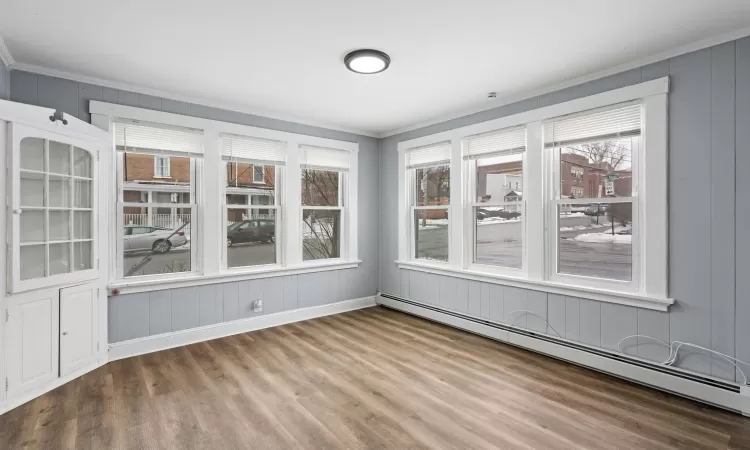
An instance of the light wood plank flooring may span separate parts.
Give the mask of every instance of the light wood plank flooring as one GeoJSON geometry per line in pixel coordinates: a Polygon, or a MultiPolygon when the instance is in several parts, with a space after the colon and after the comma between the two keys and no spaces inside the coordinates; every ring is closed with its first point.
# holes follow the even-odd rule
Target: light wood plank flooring
{"type": "Polygon", "coordinates": [[[166,449],[405,448],[669,449],[750,448],[750,420],[473,335],[379,307],[239,335],[113,362],[0,417],[0,449],[31,448],[166,449]]]}

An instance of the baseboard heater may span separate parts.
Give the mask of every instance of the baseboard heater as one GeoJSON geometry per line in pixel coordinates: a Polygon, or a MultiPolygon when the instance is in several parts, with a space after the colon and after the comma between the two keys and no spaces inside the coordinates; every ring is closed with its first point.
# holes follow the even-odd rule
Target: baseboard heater
{"type": "Polygon", "coordinates": [[[383,306],[516,346],[544,354],[559,359],[657,389],[750,416],[750,391],[749,387],[704,376],[677,368],[650,362],[642,359],[603,350],[569,341],[545,334],[509,326],[392,295],[380,293],[376,302],[383,306]]]}

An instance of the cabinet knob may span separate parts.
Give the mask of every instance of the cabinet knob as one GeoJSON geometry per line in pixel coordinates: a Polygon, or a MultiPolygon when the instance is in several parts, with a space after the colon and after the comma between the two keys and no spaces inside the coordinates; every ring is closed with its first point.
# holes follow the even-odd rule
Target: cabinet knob
{"type": "Polygon", "coordinates": [[[69,332],[65,331],[61,334],[64,336],[68,335],[68,333],[69,332]]]}

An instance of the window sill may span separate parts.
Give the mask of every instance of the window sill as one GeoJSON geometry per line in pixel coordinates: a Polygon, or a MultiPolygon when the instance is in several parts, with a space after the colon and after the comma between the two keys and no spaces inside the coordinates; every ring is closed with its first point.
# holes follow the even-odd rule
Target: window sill
{"type": "Polygon", "coordinates": [[[414,270],[429,273],[466,279],[539,291],[555,294],[624,305],[660,311],[668,311],[670,305],[674,304],[674,299],[601,289],[564,284],[547,281],[539,281],[472,270],[457,269],[443,264],[408,261],[395,261],[399,269],[414,270]]]}
{"type": "Polygon", "coordinates": [[[327,271],[349,269],[358,267],[361,261],[348,261],[334,260],[336,261],[313,262],[284,267],[275,266],[258,269],[238,270],[229,271],[217,274],[207,275],[194,274],[157,279],[141,280],[119,280],[108,285],[108,295],[112,295],[112,290],[119,289],[119,295],[195,286],[238,281],[294,275],[327,271]]]}

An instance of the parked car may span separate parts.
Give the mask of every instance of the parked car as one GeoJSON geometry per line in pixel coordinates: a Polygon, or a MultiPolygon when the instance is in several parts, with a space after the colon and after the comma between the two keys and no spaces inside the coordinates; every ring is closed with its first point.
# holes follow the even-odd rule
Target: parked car
{"type": "Polygon", "coordinates": [[[482,220],[489,217],[499,217],[505,219],[511,219],[516,218],[521,216],[520,212],[513,211],[509,211],[505,209],[501,208],[477,208],[477,219],[482,220]]]}
{"type": "Polygon", "coordinates": [[[584,210],[584,214],[590,216],[598,216],[605,215],[609,209],[607,204],[598,204],[596,205],[592,205],[588,207],[584,210]]]}
{"type": "Polygon", "coordinates": [[[167,253],[174,247],[179,247],[184,245],[188,242],[183,231],[179,231],[175,234],[173,229],[148,226],[126,225],[124,229],[124,251],[127,252],[150,250],[156,253],[167,253]]]}
{"type": "Polygon", "coordinates": [[[271,243],[275,242],[275,221],[267,219],[251,219],[234,223],[227,228],[227,246],[230,247],[236,243],[257,242],[266,242],[271,243]]]}

